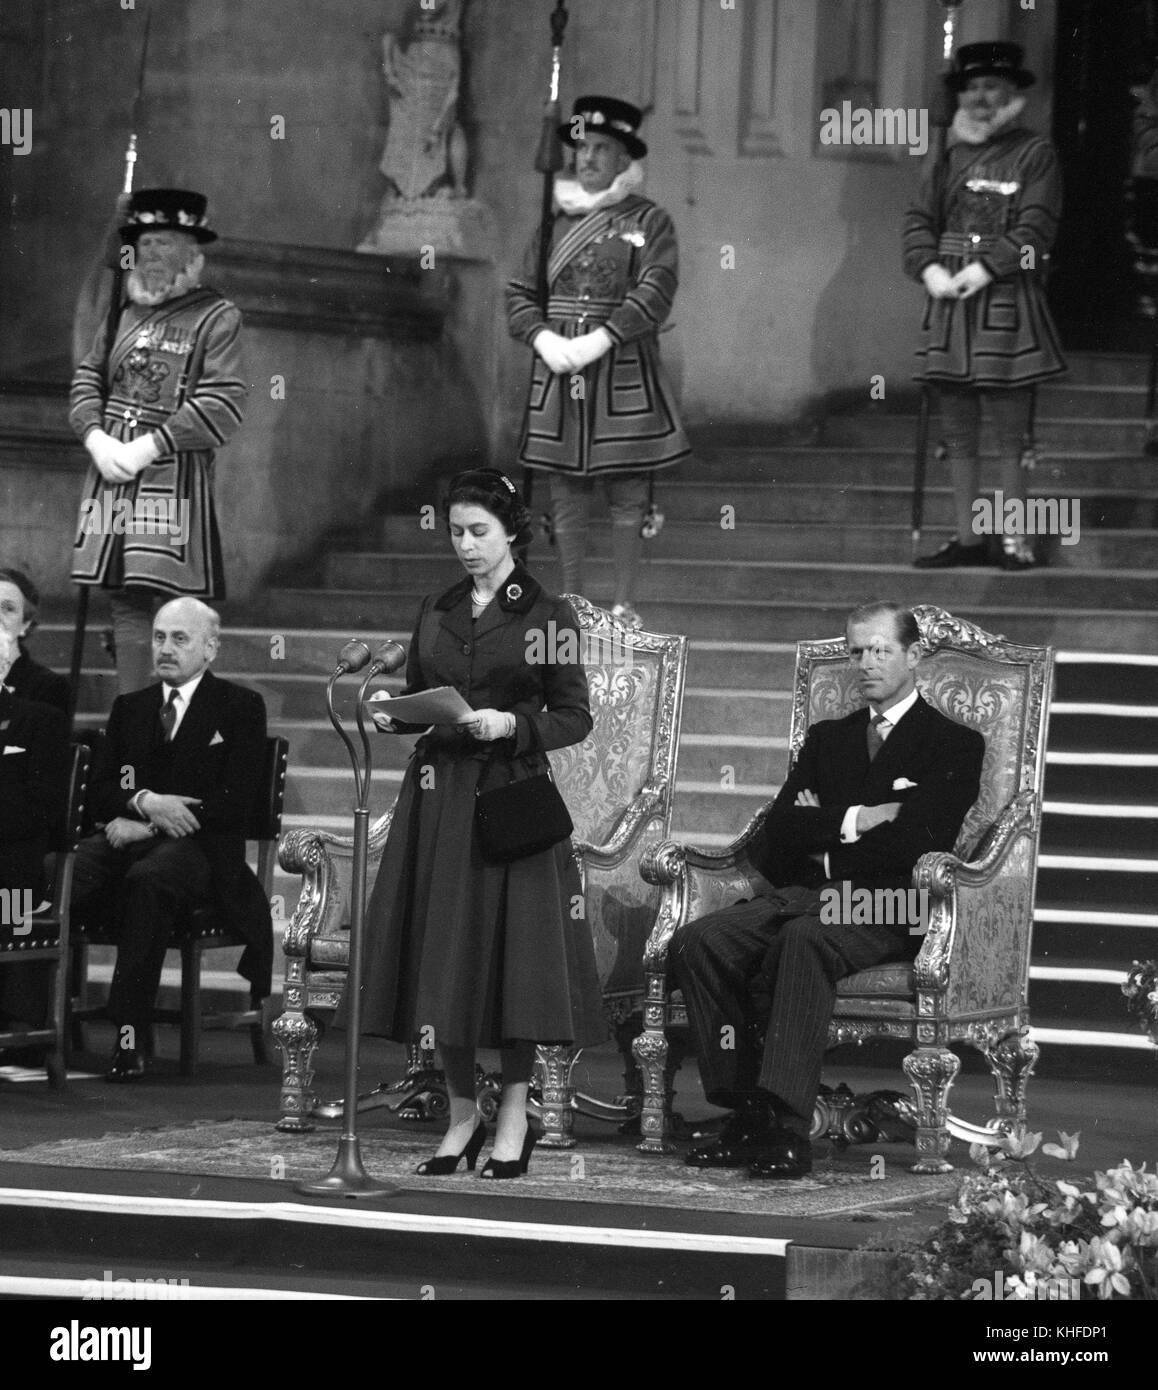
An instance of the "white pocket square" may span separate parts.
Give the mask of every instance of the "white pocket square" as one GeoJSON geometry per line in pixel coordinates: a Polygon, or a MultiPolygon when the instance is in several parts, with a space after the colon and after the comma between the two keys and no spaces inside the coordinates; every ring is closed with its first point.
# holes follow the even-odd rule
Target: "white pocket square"
{"type": "Polygon", "coordinates": [[[6,745],[3,749],[3,753],[4,755],[25,753],[27,751],[24,747],[13,745],[6,745]]]}
{"type": "Polygon", "coordinates": [[[897,791],[903,791],[915,788],[918,784],[906,778],[902,777],[894,780],[892,786],[892,790],[897,791]]]}
{"type": "Polygon", "coordinates": [[[209,746],[212,746],[226,742],[218,730],[214,734],[210,741],[209,746]]]}

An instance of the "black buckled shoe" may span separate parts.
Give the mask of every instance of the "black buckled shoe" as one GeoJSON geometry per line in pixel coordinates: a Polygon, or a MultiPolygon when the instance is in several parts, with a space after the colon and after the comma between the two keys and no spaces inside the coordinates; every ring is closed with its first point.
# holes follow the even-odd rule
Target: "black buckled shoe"
{"type": "Polygon", "coordinates": [[[104,1081],[112,1083],[124,1083],[139,1079],[146,1074],[146,1063],[144,1053],[136,1049],[126,1048],[118,1048],[114,1053],[111,1065],[104,1075],[104,1081]]]}
{"type": "Polygon", "coordinates": [[[809,1174],[812,1169],[812,1153],[810,1139],[779,1127],[769,1132],[759,1155],[750,1163],[749,1176],[755,1179],[773,1180],[782,1179],[798,1179],[809,1174]]]}
{"type": "Polygon", "coordinates": [[[765,1149],[770,1131],[771,1118],[768,1109],[742,1109],[734,1112],[726,1118],[718,1139],[691,1149],[685,1157],[685,1162],[688,1166],[700,1168],[737,1168],[749,1165],[765,1149]]]}
{"type": "Polygon", "coordinates": [[[940,569],[945,568],[986,566],[989,562],[988,547],[984,541],[970,546],[963,545],[955,535],[931,555],[919,557],[913,561],[913,567],[920,569],[940,569]]]}

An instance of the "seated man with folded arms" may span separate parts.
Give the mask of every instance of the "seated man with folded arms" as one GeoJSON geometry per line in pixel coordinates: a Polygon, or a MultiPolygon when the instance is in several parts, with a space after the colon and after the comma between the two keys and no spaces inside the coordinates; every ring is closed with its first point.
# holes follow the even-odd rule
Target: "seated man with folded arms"
{"type": "Polygon", "coordinates": [[[260,694],[214,676],[209,667],[219,647],[219,618],[215,611],[197,599],[179,598],[163,606],[154,620],[152,654],[157,683],[116,698],[95,761],[88,805],[100,832],[83,840],[78,850],[72,903],[79,921],[98,908],[107,914],[117,938],[117,959],[107,1010],[118,1031],[107,1081],[126,1082],[145,1074],[143,1035],[154,1004],[170,932],[193,907],[213,906],[248,944],[238,968],[262,998],[269,993],[272,964],[272,928],[269,901],[245,859],[245,838],[261,788],[266,739],[266,712],[260,694]]]}
{"type": "Polygon", "coordinates": [[[915,957],[921,943],[920,925],[894,919],[895,890],[910,888],[916,861],[927,851],[952,851],[964,818],[978,795],[985,744],[981,734],[944,716],[921,698],[914,681],[922,650],[914,614],[888,601],[858,606],[846,623],[847,650],[867,706],[844,718],[816,722],[811,728],[749,854],[770,885],[768,893],[688,922],[672,938],[669,958],[672,974],[684,992],[707,1100],[732,1110],[719,1139],[690,1150],[686,1162],[695,1167],[746,1167],[755,1179],[801,1178],[811,1170],[810,1129],[838,980],[872,965],[915,957]],[[863,887],[888,911],[872,913],[873,921],[833,920],[830,903],[849,900],[863,887]]]}
{"type": "MultiPolygon", "coordinates": [[[[69,764],[69,728],[67,715],[50,704],[16,697],[8,680],[21,655],[16,636],[0,624],[0,952],[6,954],[31,933],[30,915],[50,896],[44,867],[52,826],[61,813],[67,792],[69,764]]],[[[33,962],[0,968],[0,1030],[22,1022],[33,1028],[43,1026],[48,1004],[49,963],[33,962]]],[[[39,1061],[39,1057],[21,1057],[27,1061],[39,1061]]]]}

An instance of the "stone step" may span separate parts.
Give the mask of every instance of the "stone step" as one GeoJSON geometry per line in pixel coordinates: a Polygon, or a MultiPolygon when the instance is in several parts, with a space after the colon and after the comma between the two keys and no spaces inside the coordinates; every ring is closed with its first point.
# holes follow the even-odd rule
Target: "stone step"
{"type": "MultiPolygon", "coordinates": [[[[1158,928],[1145,925],[1134,926],[1102,923],[1093,912],[1087,917],[1081,916],[1081,908],[1086,907],[1105,913],[1107,905],[1087,904],[1060,897],[1053,903],[1044,902],[1039,881],[1038,910],[1044,912],[1063,907],[1074,913],[1078,920],[1061,922],[1034,919],[1033,961],[1051,965],[1063,964],[1074,958],[1088,959],[1100,967],[1127,970],[1133,961],[1152,957],[1158,949],[1158,928]]],[[[1124,1009],[1124,1003],[1119,996],[1118,1007],[1124,1009]]],[[[1137,908],[1141,917],[1144,909],[1137,908]]]]}
{"type": "MultiPolygon", "coordinates": [[[[1035,438],[1039,450],[1048,456],[1054,449],[1073,450],[1103,450],[1118,453],[1141,452],[1147,434],[1140,409],[1136,419],[1085,416],[1055,417],[1046,418],[1039,414],[1035,424],[1035,438]]],[[[917,415],[862,412],[848,415],[830,414],[823,419],[819,442],[827,446],[886,447],[911,450],[916,436],[917,415]]],[[[939,422],[935,418],[931,423],[930,438],[935,444],[939,422]]],[[[983,439],[987,432],[983,427],[983,439]]]]}
{"type": "MultiPolygon", "coordinates": [[[[1158,757],[1148,766],[1134,766],[1071,764],[1047,761],[1044,794],[1047,801],[1152,806],[1158,805],[1158,757]]],[[[1051,729],[1049,745],[1054,757],[1060,757],[1055,735],[1051,729]]],[[[1158,827],[1151,826],[1151,833],[1158,839],[1158,827]]]]}
{"type": "Polygon", "coordinates": [[[1115,703],[1138,703],[1158,707],[1158,659],[1137,654],[1094,652],[1085,653],[1060,651],[1055,656],[1055,701],[1104,702],[1110,690],[1115,703]]]}
{"type": "Polygon", "coordinates": [[[1114,908],[1139,912],[1154,911],[1154,860],[1135,855],[1107,853],[1091,846],[1085,853],[1070,849],[1057,854],[1044,845],[1039,856],[1037,899],[1042,906],[1069,902],[1092,911],[1114,908]]]}
{"type": "MultiPolygon", "coordinates": [[[[911,556],[910,524],[867,523],[834,518],[824,521],[744,522],[726,530],[712,523],[670,523],[644,547],[643,563],[688,559],[797,561],[811,560],[829,548],[846,562],[886,563],[911,556]]],[[[1145,568],[1158,556],[1158,529],[1096,529],[1091,511],[1083,507],[1075,519],[1073,512],[1037,519],[1029,512],[1027,523],[1036,530],[1041,523],[1064,524],[1066,536],[1046,535],[1033,537],[1040,560],[1052,567],[1078,567],[1105,570],[1145,568]]],[[[361,543],[333,549],[322,571],[323,581],[346,554],[375,554],[386,559],[402,550],[400,543],[387,543],[374,536],[361,543]]],[[[949,516],[936,526],[926,515],[920,553],[931,553],[953,533],[949,516]]],[[[590,534],[587,553],[591,558],[608,558],[611,544],[610,528],[596,527],[590,534]]],[[[534,566],[542,579],[558,583],[559,570],[544,556],[534,566]]],[[[443,558],[433,546],[412,552],[432,558],[443,558]]],[[[1158,521],[1158,498],[1152,503],[1158,521]]]]}
{"type": "Polygon", "coordinates": [[[1090,712],[1069,709],[1063,704],[1050,710],[1050,745],[1076,752],[1102,753],[1115,752],[1135,754],[1158,753],[1158,717],[1141,713],[1146,706],[1132,707],[1139,711],[1136,717],[1090,712]]]}
{"type": "Polygon", "coordinates": [[[1047,795],[1045,799],[1042,838],[1042,847],[1051,854],[1060,854],[1092,852],[1100,854],[1146,856],[1158,848],[1158,808],[1153,804],[1135,804],[1123,800],[1112,807],[1092,802],[1084,797],[1064,802],[1047,795]],[[1111,809],[1120,814],[1106,814],[1111,809]],[[1067,807],[1065,815],[1059,810],[1067,807]]]}
{"type": "MultiPolygon", "coordinates": [[[[910,490],[913,479],[913,447],[909,445],[798,447],[723,446],[703,448],[691,464],[661,475],[656,490],[662,501],[686,489],[708,486],[716,490],[717,507],[734,499],[719,496],[719,485],[785,485],[891,487],[910,490]]],[[[1153,463],[1137,450],[1079,449],[1076,445],[1051,451],[1027,472],[1027,482],[1044,493],[1072,495],[1075,489],[1105,489],[1112,493],[1127,490],[1153,495],[1157,485],[1153,463]]],[[[995,454],[982,450],[981,488],[990,492],[1000,485],[1000,468],[995,454]]],[[[948,471],[930,452],[927,463],[926,488],[949,487],[948,471]]]]}
{"type": "MultiPolygon", "coordinates": [[[[1117,649],[1158,655],[1158,611],[1124,612],[1114,608],[1072,608],[1058,612],[1010,603],[951,603],[953,613],[1014,641],[1087,650],[1117,649]]],[[[392,615],[415,614],[426,591],[417,588],[391,591],[326,591],[306,589],[271,588],[257,601],[270,625],[328,621],[356,631],[367,624],[367,613],[388,607],[392,615]]],[[[850,604],[829,599],[827,594],[814,602],[735,600],[727,605],[727,627],[733,639],[746,642],[796,641],[801,633],[835,637],[841,635],[850,604]]],[[[718,639],[721,629],[721,605],[713,601],[656,599],[644,605],[644,617],[651,631],[682,632],[694,638],[718,639]]],[[[889,585],[900,602],[924,603],[922,572],[903,570],[909,582],[889,585]]],[[[1021,576],[1013,575],[1005,587],[1004,598],[1020,597],[1021,576]]],[[[863,597],[877,590],[867,573],[863,597]]]]}
{"type": "MultiPolygon", "coordinates": [[[[850,608],[870,593],[889,593],[957,610],[1016,596],[1022,606],[1058,610],[1088,607],[1146,610],[1158,602],[1158,569],[1121,570],[1112,573],[1086,568],[1043,569],[1013,574],[985,567],[942,571],[915,571],[907,564],[794,561],[654,559],[641,568],[635,599],[641,608],[660,601],[696,600],[710,587],[715,604],[743,601],[789,602],[804,594],[824,593],[828,599],[850,608]]],[[[430,593],[454,579],[450,563],[425,556],[350,552],[328,556],[325,566],[328,594],[344,590],[375,590],[380,594],[415,585],[430,593]]],[[[588,566],[590,590],[598,595],[612,587],[610,562],[595,558],[588,566]]]]}
{"type": "Polygon", "coordinates": [[[1073,384],[1087,386],[1131,386],[1144,385],[1146,378],[1147,357],[1143,354],[1122,352],[1067,352],[1066,357],[1069,370],[1066,376],[1055,383],[1043,386],[1043,390],[1061,389],[1063,385],[1073,384]]]}
{"type": "MultiPolygon", "coordinates": [[[[888,528],[902,534],[907,549],[911,511],[911,486],[855,482],[820,486],[789,483],[740,484],[741,493],[722,504],[720,485],[672,483],[658,499],[667,521],[661,532],[644,546],[645,557],[677,554],[749,557],[750,549],[778,544],[797,527],[810,526],[810,543],[838,553],[836,538],[851,528],[888,528]],[[734,508],[734,515],[720,510],[725,504],[734,508]]],[[[1158,525],[1158,485],[1147,496],[1130,487],[1111,492],[1097,486],[1070,488],[1046,480],[1030,481],[1028,496],[1070,500],[1070,509],[1028,510],[1027,521],[1039,517],[1050,525],[1073,520],[1076,500],[1082,537],[1096,529],[1153,532],[1158,525]]],[[[373,551],[444,556],[451,552],[445,533],[425,531],[408,517],[388,516],[371,519],[356,531],[331,538],[330,552],[373,551]]],[[[926,489],[923,516],[927,542],[938,529],[948,531],[953,525],[952,493],[948,485],[926,489]]],[[[610,554],[610,526],[595,515],[589,534],[588,554],[610,554]]],[[[541,567],[555,554],[540,532],[534,541],[534,564],[541,567]]],[[[1154,537],[1150,536],[1151,555],[1155,553],[1154,537]]]]}

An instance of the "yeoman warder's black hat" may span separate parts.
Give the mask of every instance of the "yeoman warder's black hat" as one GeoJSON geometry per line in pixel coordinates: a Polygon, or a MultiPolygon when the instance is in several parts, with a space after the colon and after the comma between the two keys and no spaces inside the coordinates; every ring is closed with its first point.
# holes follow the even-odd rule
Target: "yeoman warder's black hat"
{"type": "Polygon", "coordinates": [[[132,243],[144,232],[173,230],[192,234],[200,244],[217,240],[217,234],[207,227],[207,197],[193,191],[176,189],[152,189],[133,192],[126,222],[119,230],[123,240],[132,243]]]}
{"type": "Polygon", "coordinates": [[[638,107],[618,99],[601,96],[584,96],[575,100],[571,121],[560,125],[558,129],[561,140],[570,147],[576,144],[573,125],[577,118],[581,118],[586,133],[607,135],[622,143],[632,158],[641,159],[647,155],[648,147],[637,135],[643,119],[643,113],[638,107]]]}
{"type": "Polygon", "coordinates": [[[974,43],[961,46],[954,55],[954,66],[945,78],[946,85],[953,91],[961,91],[972,78],[989,75],[1005,78],[1019,88],[1027,88],[1035,82],[1035,76],[1023,66],[1023,48],[1016,43],[1004,41],[991,41],[974,43]]]}

